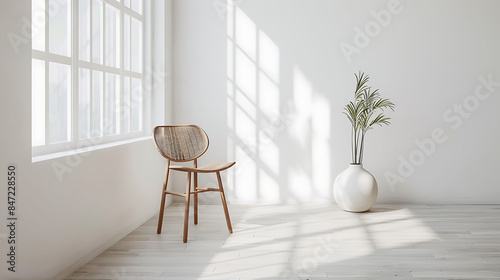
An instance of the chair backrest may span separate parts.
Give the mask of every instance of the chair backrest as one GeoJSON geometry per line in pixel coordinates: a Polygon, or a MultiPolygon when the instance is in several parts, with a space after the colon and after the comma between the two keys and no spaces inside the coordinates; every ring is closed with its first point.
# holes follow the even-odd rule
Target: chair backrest
{"type": "Polygon", "coordinates": [[[177,125],[175,126],[158,126],[154,128],[153,133],[156,146],[161,155],[166,158],[173,161],[182,162],[194,160],[204,154],[208,148],[209,144],[209,140],[207,135],[203,129],[195,125],[177,125]]]}

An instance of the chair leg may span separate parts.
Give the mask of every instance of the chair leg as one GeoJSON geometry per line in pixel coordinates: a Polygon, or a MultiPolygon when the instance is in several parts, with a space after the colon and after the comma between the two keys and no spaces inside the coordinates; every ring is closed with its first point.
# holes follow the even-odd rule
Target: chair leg
{"type": "Polygon", "coordinates": [[[226,221],[229,233],[232,234],[233,232],[231,224],[230,218],[226,201],[222,183],[220,172],[216,172],[218,183],[220,191],[221,198],[225,214],[226,221]]]}
{"type": "Polygon", "coordinates": [[[194,224],[197,225],[198,223],[198,193],[196,193],[198,185],[197,175],[199,174],[195,172],[193,176],[194,176],[194,192],[195,190],[194,197],[194,224]]]}
{"type": "Polygon", "coordinates": [[[188,172],[188,174],[185,200],[185,206],[184,223],[183,238],[183,242],[185,243],[187,242],[188,230],[189,213],[190,193],[191,176],[191,172],[188,172]]]}
{"type": "Polygon", "coordinates": [[[167,161],[167,164],[165,174],[166,172],[164,184],[162,190],[162,196],[161,200],[159,216],[157,228],[157,234],[160,234],[162,229],[162,225],[164,213],[165,204],[166,196],[166,192],[168,183],[169,171],[170,161],[167,161]]]}

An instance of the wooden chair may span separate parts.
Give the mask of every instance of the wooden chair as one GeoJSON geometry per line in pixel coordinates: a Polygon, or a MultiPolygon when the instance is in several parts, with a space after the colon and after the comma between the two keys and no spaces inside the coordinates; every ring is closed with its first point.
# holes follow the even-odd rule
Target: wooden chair
{"type": "Polygon", "coordinates": [[[233,166],[236,162],[222,163],[211,163],[198,167],[197,163],[197,159],[205,153],[209,145],[209,140],[207,134],[199,127],[195,125],[178,125],[174,126],[158,126],[154,128],[153,133],[156,146],[160,154],[167,159],[165,180],[163,185],[158,224],[157,233],[161,234],[166,195],[168,194],[185,197],[185,209],[184,220],[183,243],[187,242],[189,214],[190,195],[194,194],[194,224],[198,224],[198,193],[213,191],[220,193],[221,198],[229,233],[232,234],[232,228],[222,183],[220,172],[233,166]],[[187,173],[187,184],[185,193],[179,193],[167,191],[167,187],[170,169],[187,173]],[[198,173],[216,173],[219,188],[199,188],[197,177],[198,173]],[[178,166],[170,165],[173,162],[187,162],[193,160],[193,167],[178,166]],[[194,173],[194,184],[193,191],[191,191],[191,174],[194,173]]]}

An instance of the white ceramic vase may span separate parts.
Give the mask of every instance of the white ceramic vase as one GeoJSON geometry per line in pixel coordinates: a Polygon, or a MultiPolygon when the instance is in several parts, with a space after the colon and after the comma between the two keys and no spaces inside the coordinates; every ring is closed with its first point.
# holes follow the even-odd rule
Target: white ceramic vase
{"type": "Polygon", "coordinates": [[[364,212],[369,210],[375,202],[378,194],[378,188],[377,183],[373,175],[363,168],[363,164],[350,164],[350,166],[336,177],[333,189],[335,199],[339,207],[345,211],[354,212],[364,212]]]}

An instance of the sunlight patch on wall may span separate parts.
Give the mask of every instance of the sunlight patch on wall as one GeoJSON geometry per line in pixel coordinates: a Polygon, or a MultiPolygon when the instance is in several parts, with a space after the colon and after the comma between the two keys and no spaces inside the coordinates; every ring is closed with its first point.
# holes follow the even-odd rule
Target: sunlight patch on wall
{"type": "Polygon", "coordinates": [[[328,100],[322,95],[316,93],[313,101],[312,122],[312,141],[311,145],[312,175],[313,184],[315,192],[324,198],[330,197],[332,194],[331,178],[330,149],[331,142],[330,141],[330,105],[328,100]]]}
{"type": "Polygon", "coordinates": [[[231,193],[237,201],[245,203],[280,203],[280,193],[279,179],[280,173],[280,150],[277,144],[277,140],[281,127],[276,125],[280,119],[280,93],[279,82],[280,52],[276,44],[237,6],[232,9],[228,9],[227,20],[227,96],[228,128],[230,132],[228,138],[228,156],[236,161],[237,165],[228,175],[232,187],[231,193]]]}
{"type": "MultiPolygon", "coordinates": [[[[234,64],[235,68],[235,80],[238,90],[236,91],[240,93],[240,99],[246,101],[245,99],[254,103],[258,100],[256,100],[257,82],[257,76],[256,78],[257,67],[256,62],[252,60],[238,48],[236,48],[236,55],[234,64]]],[[[252,109],[256,109],[256,104],[254,104],[252,109]]],[[[244,108],[248,110],[249,109],[246,105],[244,108]]]]}
{"type": "Polygon", "coordinates": [[[313,96],[313,88],[311,82],[296,64],[293,69],[293,102],[296,113],[295,118],[290,127],[290,137],[295,141],[297,141],[301,149],[304,150],[308,147],[311,133],[310,127],[311,123],[312,102],[313,96]]]}
{"type": "Polygon", "coordinates": [[[292,197],[290,202],[304,202],[314,200],[319,200],[326,201],[331,195],[332,189],[330,185],[331,178],[330,161],[330,135],[331,131],[330,126],[330,105],[329,100],[315,89],[311,80],[302,70],[298,65],[294,65],[293,70],[293,103],[295,115],[289,127],[289,137],[292,141],[293,148],[293,152],[297,160],[293,162],[294,169],[289,173],[288,180],[292,197]],[[300,184],[296,183],[299,180],[300,184]]]}
{"type": "Polygon", "coordinates": [[[281,74],[281,54],[278,45],[238,6],[228,9],[227,26],[227,126],[229,130],[228,143],[228,157],[237,162],[236,168],[228,173],[232,188],[230,193],[236,201],[244,203],[281,203],[288,202],[297,203],[311,201],[326,201],[331,197],[330,140],[330,102],[326,95],[316,90],[310,77],[296,63],[291,70],[291,92],[284,92],[280,86],[281,74]]]}
{"type": "Polygon", "coordinates": [[[259,66],[262,71],[275,85],[279,85],[280,65],[279,60],[280,56],[280,52],[278,46],[261,30],[259,30],[259,49],[259,66]]]}
{"type": "Polygon", "coordinates": [[[255,23],[238,7],[234,11],[235,21],[235,26],[233,30],[235,35],[236,43],[238,49],[242,51],[247,55],[254,61],[256,61],[257,51],[257,27],[255,23]]]}

